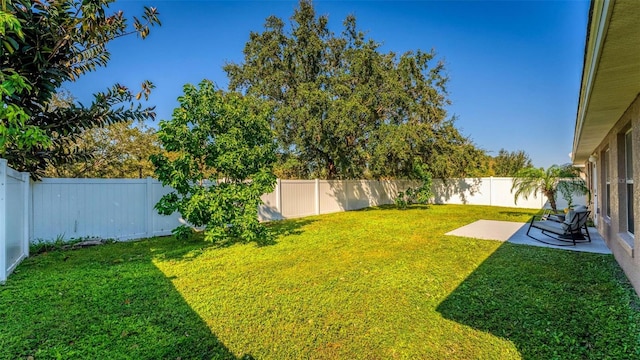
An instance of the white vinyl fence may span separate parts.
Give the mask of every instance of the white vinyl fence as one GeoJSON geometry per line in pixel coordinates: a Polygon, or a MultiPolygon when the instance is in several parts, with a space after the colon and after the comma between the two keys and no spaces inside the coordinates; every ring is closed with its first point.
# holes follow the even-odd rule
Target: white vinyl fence
{"type": "MultiPolygon", "coordinates": [[[[438,204],[460,204],[481,205],[513,207],[539,209],[543,207],[547,201],[546,197],[537,194],[526,199],[520,197],[516,203],[514,200],[514,196],[511,192],[513,179],[509,177],[489,177],[487,178],[478,178],[450,179],[445,182],[439,179],[434,179],[433,184],[434,202],[438,204]]],[[[558,205],[566,206],[566,202],[560,198],[558,205]]]]}
{"type": "Polygon", "coordinates": [[[263,221],[275,220],[359,209],[386,204],[392,204],[399,191],[404,191],[407,187],[417,185],[409,181],[341,180],[331,181],[317,180],[278,180],[274,192],[261,196],[264,203],[259,210],[259,218],[263,221]]]}
{"type": "MultiPolygon", "coordinates": [[[[95,237],[110,239],[124,240],[166,235],[170,234],[173,229],[181,224],[180,215],[162,216],[153,208],[163,195],[171,191],[156,180],[150,179],[46,179],[33,183],[31,199],[32,209],[32,220],[30,230],[32,242],[95,237]]],[[[274,192],[262,196],[264,203],[259,210],[259,219],[265,221],[301,217],[310,215],[359,209],[366,207],[392,203],[398,191],[406,189],[411,183],[407,181],[368,181],[278,180],[274,192]]]]}
{"type": "MultiPolygon", "coordinates": [[[[386,204],[392,204],[399,191],[404,191],[408,187],[418,185],[414,182],[403,180],[384,181],[368,180],[342,180],[330,181],[329,180],[278,180],[275,191],[262,197],[264,204],[259,210],[259,218],[264,221],[275,220],[359,209],[386,204]]],[[[513,178],[499,177],[481,178],[451,179],[445,181],[437,179],[433,181],[434,204],[458,204],[481,205],[539,209],[547,206],[547,198],[538,194],[525,199],[521,197],[515,202],[511,189],[513,178]]],[[[586,205],[586,196],[575,196],[573,203],[586,205]]],[[[568,203],[559,196],[556,200],[558,209],[566,207],[568,203]]]]}
{"type": "Polygon", "coordinates": [[[156,236],[169,235],[174,228],[180,225],[179,214],[168,216],[159,215],[154,207],[163,195],[171,191],[170,187],[165,189],[160,182],[151,178],[143,179],[50,179],[46,178],[32,184],[32,210],[31,242],[65,239],[97,237],[105,239],[126,240],[156,236]]]}
{"type": "Polygon", "coordinates": [[[29,230],[28,226],[29,212],[29,187],[30,185],[28,173],[20,173],[8,167],[6,160],[0,158],[0,283],[4,282],[8,276],[22,260],[28,256],[29,252],[29,230]]]}
{"type": "MultiPolygon", "coordinates": [[[[32,183],[30,204],[31,210],[30,238],[32,242],[96,237],[107,239],[125,240],[166,235],[183,221],[178,213],[168,216],[159,215],[153,207],[163,195],[171,191],[155,179],[45,179],[32,183]]],[[[313,180],[278,180],[274,192],[262,196],[264,203],[259,210],[259,220],[267,221],[352,210],[393,203],[397,193],[416,183],[409,181],[344,180],[338,181],[313,180]]],[[[436,180],[433,187],[435,196],[434,201],[438,204],[465,204],[503,206],[526,208],[542,208],[546,201],[543,196],[531,197],[527,200],[519,199],[516,205],[510,191],[512,178],[480,178],[476,179],[455,179],[444,182],[436,180]]],[[[584,199],[578,199],[575,203],[584,203],[584,199]]],[[[564,206],[559,198],[559,208],[564,206]]]]}
{"type": "MultiPolygon", "coordinates": [[[[98,238],[124,240],[166,235],[170,234],[172,229],[184,222],[177,213],[169,216],[160,216],[153,207],[163,195],[171,191],[155,179],[45,179],[30,183],[28,174],[16,172],[8,167],[6,160],[0,159],[0,282],[4,281],[21,260],[28,256],[29,242],[52,241],[58,239],[98,238]]],[[[385,204],[392,204],[398,192],[417,184],[407,181],[343,180],[339,181],[313,180],[278,180],[274,192],[262,196],[264,203],[259,210],[259,220],[266,221],[360,209],[385,204]]],[[[466,204],[529,208],[541,208],[546,205],[546,198],[540,196],[514,201],[511,191],[512,178],[472,178],[468,179],[433,180],[434,202],[438,204],[466,204]]],[[[586,198],[582,196],[574,199],[574,204],[586,204],[586,198]]],[[[558,198],[558,208],[566,207],[566,202],[558,198]]]]}

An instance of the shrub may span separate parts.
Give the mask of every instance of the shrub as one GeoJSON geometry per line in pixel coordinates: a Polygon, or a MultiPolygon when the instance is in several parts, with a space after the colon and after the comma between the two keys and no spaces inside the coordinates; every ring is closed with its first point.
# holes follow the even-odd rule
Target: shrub
{"type": "Polygon", "coordinates": [[[428,204],[433,197],[432,186],[432,182],[431,173],[423,171],[420,167],[419,175],[421,182],[421,184],[415,188],[409,187],[403,192],[399,192],[398,195],[395,199],[396,206],[401,209],[405,209],[409,206],[415,203],[422,204],[428,204]]]}
{"type": "Polygon", "coordinates": [[[214,242],[243,240],[264,243],[269,239],[266,229],[258,222],[258,206],[262,204],[261,195],[273,191],[276,179],[272,169],[275,158],[275,145],[268,121],[271,112],[255,99],[235,93],[226,93],[216,89],[211,81],[203,80],[198,87],[189,84],[184,87],[184,95],[179,98],[180,106],[174,110],[172,120],[161,121],[158,136],[166,150],[175,154],[171,159],[165,154],[154,155],[151,159],[156,168],[156,173],[163,184],[173,187],[174,191],[162,197],[155,207],[160,214],[169,215],[177,210],[188,223],[174,229],[174,234],[181,238],[189,236],[195,228],[203,228],[206,240],[214,242]]]}

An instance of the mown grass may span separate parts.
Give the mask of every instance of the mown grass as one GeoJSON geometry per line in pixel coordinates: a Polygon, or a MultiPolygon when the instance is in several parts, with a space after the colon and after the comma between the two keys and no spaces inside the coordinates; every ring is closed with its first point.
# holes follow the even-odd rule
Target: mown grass
{"type": "Polygon", "coordinates": [[[389,358],[452,359],[610,359],[640,358],[640,315],[638,300],[612,256],[539,248],[442,235],[448,231],[480,219],[526,221],[534,211],[492,207],[449,205],[411,208],[404,211],[388,208],[333,214],[274,223],[271,228],[280,235],[274,245],[237,244],[220,248],[197,240],[185,241],[163,238],[70,251],[52,251],[27,259],[0,290],[0,358],[100,358],[117,359],[300,358],[385,359],[389,358]]]}

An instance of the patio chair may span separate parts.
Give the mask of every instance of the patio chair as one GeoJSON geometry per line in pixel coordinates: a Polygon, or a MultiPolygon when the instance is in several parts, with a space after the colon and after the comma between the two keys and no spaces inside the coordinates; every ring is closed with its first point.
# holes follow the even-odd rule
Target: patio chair
{"type": "Polygon", "coordinates": [[[532,218],[528,229],[526,235],[535,240],[547,244],[560,246],[575,245],[579,242],[592,242],[586,225],[590,211],[584,206],[580,206],[568,212],[564,217],[560,215],[549,215],[544,219],[536,220],[536,215],[532,218]],[[531,228],[537,228],[545,235],[560,242],[556,243],[548,242],[534,237],[530,234],[531,228]]]}
{"type": "MultiPolygon", "coordinates": [[[[565,221],[567,214],[561,213],[557,213],[550,211],[546,211],[546,209],[542,216],[541,220],[550,220],[561,223],[565,221]]],[[[575,212],[581,212],[588,211],[587,207],[583,205],[578,205],[571,209],[575,212]]]]}

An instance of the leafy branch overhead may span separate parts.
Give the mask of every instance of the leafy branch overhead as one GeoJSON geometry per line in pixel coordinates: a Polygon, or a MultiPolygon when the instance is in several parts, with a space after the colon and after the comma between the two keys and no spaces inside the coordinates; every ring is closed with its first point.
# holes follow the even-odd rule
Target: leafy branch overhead
{"type": "MultiPolygon", "coordinates": [[[[143,120],[155,117],[154,108],[135,103],[144,96],[146,100],[154,86],[151,82],[145,80],[140,91],[136,92],[119,83],[106,90],[95,94],[92,102],[87,106],[75,103],[63,108],[49,106],[53,96],[64,81],[75,81],[81,76],[106,65],[111,57],[106,47],[109,42],[123,36],[136,34],[144,39],[148,36],[152,27],[160,24],[156,8],[145,7],[142,17],[133,17],[133,27],[128,26],[128,20],[122,11],[109,12],[110,0],[73,1],[69,0],[49,2],[22,0],[3,2],[0,17],[7,25],[0,26],[3,36],[0,57],[3,75],[14,73],[22,77],[28,86],[11,96],[2,94],[3,103],[22,109],[26,115],[25,126],[41,129],[45,139],[26,149],[18,140],[5,144],[2,155],[18,170],[31,172],[37,178],[48,165],[63,164],[73,160],[76,154],[69,150],[70,146],[82,132],[88,129],[128,120],[143,120]]],[[[8,125],[3,118],[2,127],[8,125]]]]}

